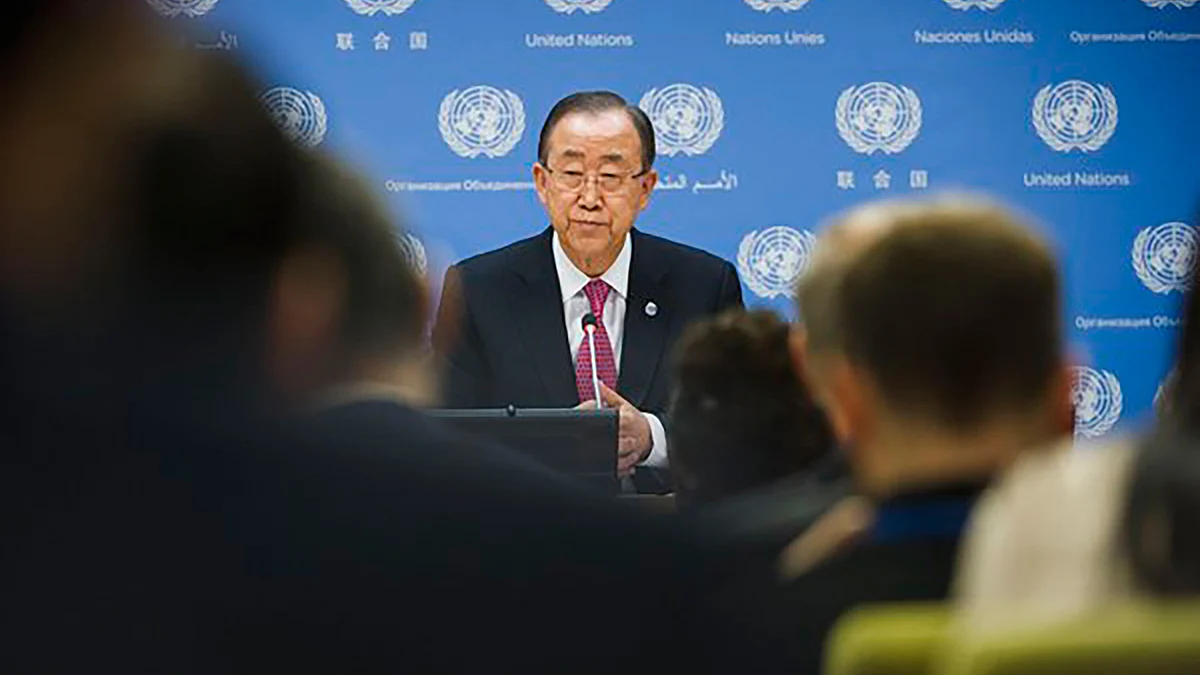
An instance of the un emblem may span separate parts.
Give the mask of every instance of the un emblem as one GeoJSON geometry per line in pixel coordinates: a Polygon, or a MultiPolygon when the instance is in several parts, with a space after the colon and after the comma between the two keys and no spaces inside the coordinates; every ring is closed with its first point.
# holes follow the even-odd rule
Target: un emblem
{"type": "Polygon", "coordinates": [[[192,17],[199,17],[211,11],[220,0],[147,0],[148,4],[161,15],[167,17],[185,16],[192,17]]]}
{"type": "Polygon", "coordinates": [[[760,231],[749,232],[741,241],[738,252],[737,262],[741,279],[749,289],[759,296],[768,299],[783,295],[794,298],[797,283],[807,269],[816,240],[812,233],[785,226],[773,226],[760,231]]]}
{"type": "Polygon", "coordinates": [[[367,16],[373,16],[378,13],[382,13],[388,16],[392,16],[401,14],[408,10],[417,0],[346,0],[347,5],[354,11],[359,14],[367,16]]]}
{"type": "Polygon", "coordinates": [[[757,11],[768,12],[778,9],[784,12],[788,12],[800,9],[806,5],[811,0],[745,0],[746,4],[757,11]]]}
{"type": "Polygon", "coordinates": [[[603,10],[610,4],[612,0],[545,0],[547,5],[556,12],[567,14],[571,14],[577,11],[581,11],[585,13],[596,13],[603,10]]]}
{"type": "Polygon", "coordinates": [[[1174,6],[1181,9],[1191,7],[1196,4],[1199,0],[1141,0],[1149,7],[1157,9],[1162,9],[1168,6],[1174,6]]]}
{"type": "Polygon", "coordinates": [[[418,275],[423,276],[426,274],[428,265],[426,251],[422,242],[415,235],[406,232],[396,234],[397,242],[406,261],[410,266],[418,275]]]}
{"type": "Polygon", "coordinates": [[[982,10],[992,10],[997,8],[1005,2],[1005,0],[945,0],[946,4],[954,9],[966,11],[972,8],[978,8],[982,10]]]}
{"type": "Polygon", "coordinates": [[[1131,254],[1134,271],[1145,286],[1153,292],[1164,294],[1174,291],[1184,292],[1190,289],[1200,241],[1196,229],[1181,222],[1170,222],[1154,227],[1148,227],[1140,231],[1134,241],[1131,254]]]}
{"type": "Polygon", "coordinates": [[[899,153],[909,146],[920,132],[922,121],[922,107],[917,95],[911,88],[898,86],[885,82],[873,82],[858,86],[852,86],[843,91],[837,102],[835,114],[838,132],[846,143],[857,152],[869,155],[879,151],[889,154],[899,153]]]}
{"type": "Polygon", "coordinates": [[[1116,129],[1118,121],[1118,106],[1113,93],[1106,87],[1079,80],[1069,80],[1056,85],[1048,85],[1040,90],[1035,99],[1032,111],[1033,124],[1038,134],[1049,147],[1060,152],[1068,152],[1075,149],[1085,152],[1091,152],[1099,149],[1111,138],[1116,129]]]}
{"type": "Polygon", "coordinates": [[[513,149],[524,133],[525,127],[525,114],[522,101],[514,92],[479,84],[461,91],[455,89],[442,100],[438,120],[441,135],[451,150],[463,157],[472,158],[482,155],[493,158],[505,155],[513,149]]]}
{"type": "Polygon", "coordinates": [[[292,140],[302,145],[313,146],[319,145],[324,139],[327,129],[327,117],[325,107],[322,101],[316,94],[289,87],[275,87],[264,92],[261,97],[261,101],[286,135],[292,140]]]}
{"type": "Polygon", "coordinates": [[[713,90],[677,82],[661,89],[653,88],[646,92],[638,105],[651,118],[657,137],[658,152],[666,156],[673,156],[680,153],[691,156],[703,154],[714,144],[722,132],[724,123],[724,112],[721,100],[713,90]]]}
{"type": "Polygon", "coordinates": [[[1120,418],[1123,406],[1123,399],[1119,380],[1111,372],[1085,367],[1075,367],[1072,390],[1072,399],[1075,410],[1075,435],[1090,438],[1094,438],[1104,435],[1115,425],[1120,418]]]}

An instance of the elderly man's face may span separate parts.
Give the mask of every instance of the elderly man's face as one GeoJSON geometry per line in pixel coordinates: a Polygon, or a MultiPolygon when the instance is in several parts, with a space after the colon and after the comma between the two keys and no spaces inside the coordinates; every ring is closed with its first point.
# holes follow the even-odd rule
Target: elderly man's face
{"type": "Polygon", "coordinates": [[[638,215],[646,207],[658,176],[651,168],[642,165],[640,139],[629,115],[623,110],[616,109],[596,114],[588,113],[569,113],[557,123],[549,138],[546,164],[537,163],[534,168],[534,177],[539,199],[544,206],[568,256],[582,272],[592,276],[599,276],[613,263],[638,215]]]}

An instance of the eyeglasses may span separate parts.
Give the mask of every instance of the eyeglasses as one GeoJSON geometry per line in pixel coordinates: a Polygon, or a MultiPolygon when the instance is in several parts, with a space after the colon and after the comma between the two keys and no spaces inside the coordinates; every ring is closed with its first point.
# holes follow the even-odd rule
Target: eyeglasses
{"type": "MultiPolygon", "coordinates": [[[[648,169],[644,169],[636,174],[620,174],[608,172],[592,175],[600,192],[607,195],[621,194],[625,189],[630,181],[648,174],[648,169]]],[[[559,189],[565,192],[578,192],[583,190],[589,176],[590,175],[580,171],[558,171],[545,167],[551,175],[554,185],[559,189]]]]}

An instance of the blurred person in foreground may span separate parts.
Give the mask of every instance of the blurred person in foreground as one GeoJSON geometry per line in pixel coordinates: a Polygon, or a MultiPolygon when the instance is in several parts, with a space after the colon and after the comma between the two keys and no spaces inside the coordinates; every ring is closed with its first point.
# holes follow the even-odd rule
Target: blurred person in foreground
{"type": "MultiPolygon", "coordinates": [[[[687,653],[689,670],[721,669],[724,655],[754,671],[765,651],[742,649],[707,603],[716,575],[706,550],[672,531],[578,494],[555,478],[492,449],[478,449],[401,405],[386,421],[355,425],[336,415],[287,416],[275,386],[280,349],[303,353],[279,328],[288,312],[287,269],[320,270],[302,260],[339,260],[308,213],[320,208],[330,186],[305,154],[288,142],[260,106],[255,83],[217,55],[177,49],[141,4],[60,1],[24,4],[2,45],[5,105],[0,107],[0,254],[0,436],[4,553],[0,555],[4,671],[72,672],[117,664],[124,672],[299,672],[658,671],[687,653]],[[656,619],[652,631],[630,620],[631,595],[656,619]]],[[[338,277],[333,274],[300,275],[300,284],[338,277]]],[[[346,296],[335,289],[329,307],[342,307],[346,296]]]]}
{"type": "Polygon", "coordinates": [[[874,205],[858,213],[891,219],[886,229],[855,254],[839,278],[827,308],[835,314],[843,336],[838,352],[827,362],[826,403],[840,422],[856,488],[872,506],[857,536],[814,557],[802,550],[808,532],[780,559],[786,582],[778,598],[791,612],[777,622],[791,632],[793,664],[801,672],[819,672],[826,633],[844,611],[863,603],[945,598],[964,525],[975,500],[998,471],[1026,449],[1055,439],[1070,408],[1069,379],[1061,351],[1058,271],[1050,248],[1000,206],[967,198],[947,197],[933,200],[874,205]]]}
{"type": "Polygon", "coordinates": [[[792,327],[769,310],[732,310],[690,326],[681,339],[673,366],[675,387],[670,413],[672,421],[670,456],[676,483],[676,502],[708,526],[739,539],[761,540],[765,549],[775,554],[845,490],[829,486],[825,469],[836,453],[832,432],[824,413],[815,405],[799,366],[792,358],[792,327]]]}
{"type": "Polygon", "coordinates": [[[1158,418],[1147,432],[1077,448],[1070,441],[1024,457],[982,498],[966,542],[955,589],[964,629],[979,632],[1016,628],[1026,630],[1087,615],[1089,611],[1129,599],[1200,595],[1200,444],[1200,304],[1193,283],[1184,300],[1174,366],[1158,406],[1158,418]]]}

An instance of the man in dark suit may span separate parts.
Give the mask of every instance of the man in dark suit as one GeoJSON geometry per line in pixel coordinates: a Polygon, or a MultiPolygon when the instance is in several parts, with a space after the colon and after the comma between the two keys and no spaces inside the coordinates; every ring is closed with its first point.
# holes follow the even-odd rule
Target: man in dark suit
{"type": "MultiPolygon", "coordinates": [[[[654,128],[645,113],[611,92],[581,92],[557,102],[541,130],[533,179],[552,226],[537,236],[461,262],[447,272],[434,340],[446,367],[443,396],[448,407],[570,407],[595,404],[591,350],[586,344],[582,321],[587,314],[596,317],[595,358],[603,405],[619,408],[618,475],[635,475],[635,467],[667,468],[665,421],[670,385],[664,359],[688,321],[742,305],[740,284],[733,266],[713,255],[633,229],[637,216],[647,205],[656,184],[654,128]]],[[[642,491],[662,491],[663,484],[639,470],[634,477],[642,491]]]]}
{"type": "Polygon", "coordinates": [[[785,551],[780,567],[792,579],[776,597],[783,604],[777,628],[789,637],[796,672],[820,672],[823,646],[832,626],[845,611],[863,603],[944,599],[949,591],[961,535],[973,503],[995,473],[1024,451],[1059,438],[1070,409],[1070,377],[1062,354],[1058,271],[1050,247],[1006,212],[989,204],[957,201],[877,206],[853,213],[842,226],[861,234],[863,222],[887,225],[838,256],[836,277],[824,283],[826,298],[806,308],[804,321],[825,338],[825,401],[844,443],[856,487],[871,506],[866,517],[841,526],[843,515],[863,512],[836,508],[785,551]]]}

